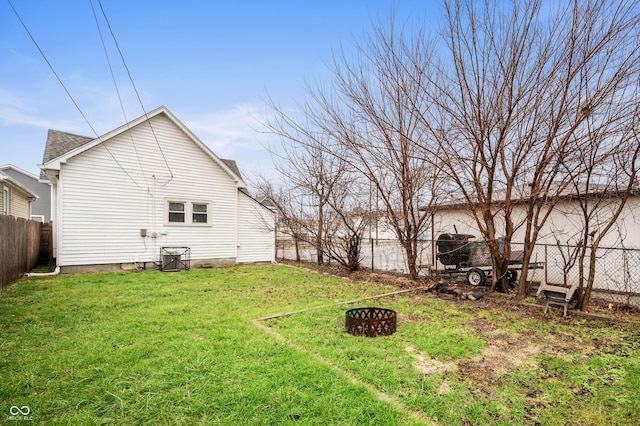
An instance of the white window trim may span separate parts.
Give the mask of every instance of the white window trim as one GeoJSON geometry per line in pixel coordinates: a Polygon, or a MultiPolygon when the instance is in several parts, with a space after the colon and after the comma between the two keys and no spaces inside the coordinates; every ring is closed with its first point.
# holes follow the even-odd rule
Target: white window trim
{"type": "Polygon", "coordinates": [[[164,205],[164,222],[165,226],[188,227],[212,227],[212,201],[192,200],[166,199],[164,205]],[[169,222],[169,203],[183,203],[185,206],[185,222],[169,222]],[[207,206],[207,223],[193,222],[193,204],[202,204],[207,206]]]}
{"type": "Polygon", "coordinates": [[[11,203],[10,191],[8,187],[4,186],[3,187],[3,195],[2,214],[4,215],[8,215],[11,213],[10,210],[10,201],[11,203]]]}

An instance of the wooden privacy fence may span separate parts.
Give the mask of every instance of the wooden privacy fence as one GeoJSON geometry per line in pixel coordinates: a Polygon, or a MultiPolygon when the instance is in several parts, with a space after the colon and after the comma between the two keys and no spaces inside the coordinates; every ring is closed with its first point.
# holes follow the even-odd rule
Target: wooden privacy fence
{"type": "Polygon", "coordinates": [[[41,233],[42,223],[14,217],[12,216],[0,215],[0,290],[4,290],[12,283],[20,278],[38,264],[41,250],[41,233]]]}

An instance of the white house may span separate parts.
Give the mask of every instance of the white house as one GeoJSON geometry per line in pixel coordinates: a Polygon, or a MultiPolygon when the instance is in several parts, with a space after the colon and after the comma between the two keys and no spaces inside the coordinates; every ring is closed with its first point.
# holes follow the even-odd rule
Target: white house
{"type": "Polygon", "coordinates": [[[153,267],[162,261],[163,248],[189,247],[191,266],[211,266],[249,262],[272,262],[275,258],[275,218],[273,212],[249,196],[244,182],[234,161],[220,159],[165,107],[161,107],[95,139],[51,130],[48,136],[41,170],[52,183],[52,219],[54,226],[54,256],[63,271],[130,269],[134,267],[153,267]]]}

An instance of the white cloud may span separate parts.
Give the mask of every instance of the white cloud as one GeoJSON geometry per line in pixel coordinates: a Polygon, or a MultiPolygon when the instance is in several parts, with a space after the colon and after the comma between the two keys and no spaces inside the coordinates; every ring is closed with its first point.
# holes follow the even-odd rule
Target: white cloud
{"type": "Polygon", "coordinates": [[[29,126],[46,129],[52,128],[68,130],[72,132],[81,128],[76,121],[65,119],[56,119],[50,111],[43,111],[39,109],[37,105],[34,105],[23,97],[17,96],[11,92],[6,90],[0,89],[0,125],[4,127],[11,126],[29,126]]]}
{"type": "Polygon", "coordinates": [[[258,103],[237,105],[227,110],[188,116],[176,112],[177,116],[184,122],[187,127],[217,155],[222,158],[232,159],[237,162],[245,179],[252,179],[259,174],[264,174],[268,176],[273,176],[273,166],[270,153],[265,146],[269,144],[270,135],[263,133],[263,124],[265,113],[265,105],[258,103]]]}
{"type": "Polygon", "coordinates": [[[259,142],[261,122],[264,113],[260,110],[261,106],[257,104],[245,104],[235,106],[228,110],[191,116],[183,120],[188,128],[190,129],[218,155],[223,157],[247,150],[256,151],[263,151],[264,149],[259,142]]]}

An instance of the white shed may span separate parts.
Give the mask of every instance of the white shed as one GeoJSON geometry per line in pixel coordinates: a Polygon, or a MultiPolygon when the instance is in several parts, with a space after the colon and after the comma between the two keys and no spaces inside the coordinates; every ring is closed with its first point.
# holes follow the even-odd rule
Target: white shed
{"type": "Polygon", "coordinates": [[[246,192],[246,186],[234,161],[220,159],[165,107],[161,107],[95,139],[51,130],[48,137],[41,169],[52,183],[52,218],[54,225],[54,256],[63,271],[127,269],[135,267],[152,267],[162,261],[162,247],[189,247],[191,265],[221,265],[239,262],[274,262],[275,218],[271,211],[253,200],[246,192]]]}
{"type": "MultiPolygon", "coordinates": [[[[613,228],[604,238],[597,253],[595,287],[598,291],[639,294],[640,290],[640,216],[638,212],[640,208],[640,194],[636,190],[629,198],[613,228]]],[[[572,285],[578,280],[579,274],[577,263],[571,264],[571,255],[583,232],[582,214],[577,196],[569,194],[555,205],[539,236],[530,261],[546,263],[544,271],[536,270],[530,271],[530,279],[538,281],[542,278],[551,283],[572,285]]],[[[447,233],[469,234],[476,236],[476,241],[483,240],[477,225],[464,204],[459,203],[440,206],[433,214],[427,234],[431,240],[437,239],[440,234],[447,233]]],[[[598,231],[611,219],[612,212],[619,204],[613,196],[591,220],[590,229],[598,231]]],[[[512,241],[512,250],[521,250],[524,237],[522,227],[515,232],[512,241]]],[[[513,215],[515,222],[522,222],[525,214],[523,204],[515,204],[513,215]]],[[[438,262],[437,269],[444,269],[443,265],[438,262]]],[[[431,244],[434,252],[436,244],[431,244]]]]}

